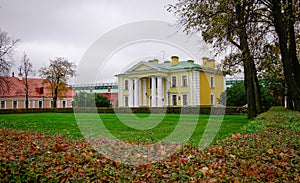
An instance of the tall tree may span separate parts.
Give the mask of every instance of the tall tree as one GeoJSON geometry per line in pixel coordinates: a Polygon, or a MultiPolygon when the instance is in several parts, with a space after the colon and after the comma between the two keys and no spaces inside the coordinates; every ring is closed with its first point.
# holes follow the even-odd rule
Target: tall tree
{"type": "Polygon", "coordinates": [[[174,5],[170,5],[168,10],[175,13],[179,19],[179,22],[187,33],[201,32],[204,40],[208,43],[212,43],[219,53],[223,51],[232,53],[228,58],[233,58],[238,57],[242,63],[244,72],[245,82],[245,88],[247,92],[248,114],[248,118],[252,119],[261,111],[260,92],[254,59],[254,54],[253,49],[261,38],[258,35],[254,34],[254,29],[258,26],[253,23],[256,18],[256,13],[254,13],[258,8],[258,0],[198,0],[192,1],[186,0],[182,0],[174,5]]]}
{"type": "Polygon", "coordinates": [[[1,77],[7,75],[12,65],[12,57],[16,47],[19,41],[18,39],[14,39],[12,38],[5,32],[0,29],[0,94],[3,93],[7,92],[9,89],[9,84],[5,77],[1,77]]]}
{"type": "Polygon", "coordinates": [[[262,1],[266,8],[268,15],[269,20],[271,17],[271,22],[275,29],[277,35],[281,53],[281,57],[285,79],[288,89],[288,93],[291,98],[292,102],[288,107],[300,111],[300,64],[298,60],[297,53],[297,47],[296,42],[299,41],[299,30],[298,31],[298,38],[295,34],[295,27],[299,29],[300,21],[300,3],[294,0],[287,0],[283,1],[273,0],[266,0],[262,1]]]}
{"type": "Polygon", "coordinates": [[[56,108],[57,106],[57,100],[60,94],[61,95],[67,91],[67,78],[75,76],[75,72],[76,66],[74,63],[68,61],[68,59],[61,57],[59,57],[53,60],[50,60],[50,64],[47,68],[46,66],[39,69],[40,75],[41,77],[45,78],[44,83],[49,83],[51,88],[53,101],[53,107],[56,108]]]}
{"type": "Polygon", "coordinates": [[[21,66],[19,68],[21,74],[23,75],[24,79],[23,81],[25,89],[25,108],[28,109],[29,103],[29,86],[28,77],[32,72],[33,74],[33,69],[32,64],[26,54],[24,52],[24,54],[21,61],[21,66]]]}

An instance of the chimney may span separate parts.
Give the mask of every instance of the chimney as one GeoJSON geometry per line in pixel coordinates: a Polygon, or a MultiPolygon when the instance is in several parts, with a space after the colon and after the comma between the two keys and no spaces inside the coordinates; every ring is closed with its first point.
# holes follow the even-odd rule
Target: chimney
{"type": "Polygon", "coordinates": [[[179,57],[177,56],[172,56],[171,58],[172,62],[172,66],[177,65],[179,62],[179,57]]]}
{"type": "Polygon", "coordinates": [[[108,93],[112,92],[111,91],[111,88],[109,86],[108,88],[108,93]]]}
{"type": "Polygon", "coordinates": [[[188,63],[194,64],[194,60],[187,60],[188,63]]]}
{"type": "Polygon", "coordinates": [[[154,64],[158,64],[159,60],[158,62],[158,59],[155,59],[151,62],[154,64]]]}
{"type": "Polygon", "coordinates": [[[23,79],[22,73],[19,73],[18,75],[18,79],[21,80],[23,79]]]}
{"type": "Polygon", "coordinates": [[[210,59],[206,57],[203,57],[202,60],[202,65],[205,67],[211,68],[215,68],[215,60],[214,59],[210,59]]]}

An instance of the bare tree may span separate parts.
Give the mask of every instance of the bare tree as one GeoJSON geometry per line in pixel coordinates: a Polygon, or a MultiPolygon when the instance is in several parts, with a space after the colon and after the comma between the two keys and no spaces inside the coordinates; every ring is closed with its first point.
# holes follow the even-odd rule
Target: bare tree
{"type": "Polygon", "coordinates": [[[12,56],[19,41],[17,38],[16,40],[12,38],[5,32],[0,29],[0,93],[4,93],[8,91],[9,89],[9,83],[5,77],[2,77],[7,75],[12,65],[12,56]]]}
{"type": "Polygon", "coordinates": [[[68,59],[61,57],[59,57],[54,60],[50,60],[50,65],[47,67],[43,67],[39,69],[40,75],[41,77],[45,78],[44,83],[49,83],[52,91],[53,105],[54,108],[58,107],[57,106],[57,98],[61,96],[66,92],[67,92],[67,81],[68,77],[72,77],[75,76],[75,72],[76,66],[74,63],[68,61],[68,59]]]}
{"type": "Polygon", "coordinates": [[[28,77],[32,72],[33,74],[33,69],[32,64],[29,60],[29,59],[25,53],[24,53],[23,57],[21,61],[22,65],[19,68],[20,72],[24,77],[23,84],[24,82],[25,92],[25,105],[26,109],[28,109],[29,101],[29,86],[28,77]]]}

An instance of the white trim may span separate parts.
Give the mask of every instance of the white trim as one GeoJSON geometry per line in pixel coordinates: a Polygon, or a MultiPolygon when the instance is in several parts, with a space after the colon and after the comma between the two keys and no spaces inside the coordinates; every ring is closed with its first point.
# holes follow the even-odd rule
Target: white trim
{"type": "Polygon", "coordinates": [[[118,88],[119,93],[118,91],[119,95],[118,93],[118,105],[119,107],[123,106],[122,100],[123,98],[123,92],[122,94],[123,88],[122,78],[120,75],[118,78],[119,87],[118,88]]]}
{"type": "Polygon", "coordinates": [[[157,101],[156,88],[156,77],[151,77],[151,83],[152,87],[151,85],[152,92],[151,93],[152,99],[151,97],[152,103],[152,107],[156,107],[157,106],[156,99],[157,101]]]}
{"type": "Polygon", "coordinates": [[[129,107],[133,107],[133,80],[132,79],[128,79],[128,85],[129,89],[128,87],[129,91],[128,102],[129,107]]]}
{"type": "Polygon", "coordinates": [[[18,100],[13,100],[12,103],[12,109],[19,109],[18,108],[18,100]],[[14,103],[16,102],[16,108],[15,107],[14,103]]]}
{"type": "Polygon", "coordinates": [[[163,96],[163,92],[162,77],[160,76],[157,77],[157,83],[158,81],[157,86],[157,94],[158,92],[157,97],[157,105],[158,107],[162,107],[163,106],[163,102],[162,100],[163,96]]]}
{"type": "Polygon", "coordinates": [[[213,89],[215,86],[215,81],[213,80],[215,80],[214,76],[210,76],[210,82],[209,80],[210,85],[210,89],[211,87],[213,89]],[[212,83],[212,81],[213,81],[213,82],[212,83]]]}
{"type": "Polygon", "coordinates": [[[177,77],[178,76],[171,76],[171,87],[174,88],[178,87],[178,81],[176,80],[178,80],[177,77]],[[175,78],[175,87],[173,84],[173,78],[175,78]]]}
{"type": "Polygon", "coordinates": [[[188,106],[188,93],[182,93],[181,98],[181,102],[182,100],[181,105],[182,106],[188,106]],[[183,104],[184,102],[183,103],[184,99],[183,101],[184,97],[183,98],[184,94],[186,97],[186,105],[183,104]]]}
{"type": "Polygon", "coordinates": [[[215,98],[214,94],[210,94],[210,105],[215,105],[215,98]],[[212,97],[213,97],[213,98],[212,99],[212,97]]]}
{"type": "Polygon", "coordinates": [[[2,109],[6,109],[6,103],[7,101],[5,100],[1,100],[0,102],[0,108],[2,109]],[[2,104],[1,103],[4,102],[4,108],[1,107],[2,104]]]}
{"type": "Polygon", "coordinates": [[[147,83],[147,79],[143,79],[143,92],[144,92],[142,96],[143,96],[143,106],[146,106],[147,104],[147,95],[146,97],[147,89],[147,85],[146,87],[147,83]]]}
{"type": "Polygon", "coordinates": [[[189,82],[188,84],[188,78],[186,74],[182,75],[181,76],[181,87],[188,87],[189,82]],[[184,81],[183,83],[183,77],[186,77],[186,86],[183,85],[184,81]]]}

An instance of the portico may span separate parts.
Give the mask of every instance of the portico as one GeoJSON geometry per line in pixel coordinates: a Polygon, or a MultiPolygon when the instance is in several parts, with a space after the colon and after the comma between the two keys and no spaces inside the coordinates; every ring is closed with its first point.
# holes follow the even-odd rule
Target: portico
{"type": "Polygon", "coordinates": [[[133,78],[129,78],[125,80],[125,91],[127,94],[126,89],[128,89],[128,95],[125,96],[126,100],[128,100],[128,106],[131,107],[149,106],[154,107],[162,107],[168,104],[167,98],[166,100],[165,92],[163,91],[168,91],[170,84],[169,85],[166,78],[165,78],[161,75],[151,75],[153,76],[144,77],[136,78],[138,77],[133,78]]]}

